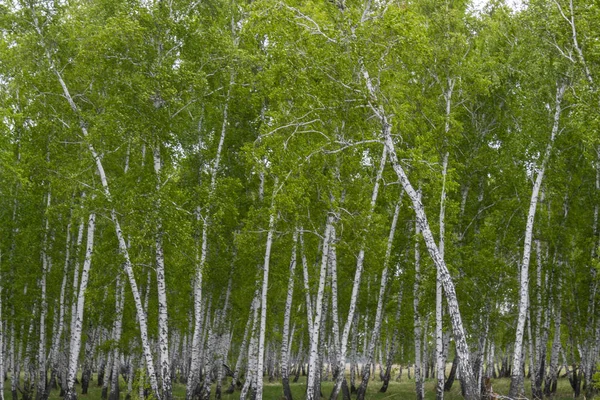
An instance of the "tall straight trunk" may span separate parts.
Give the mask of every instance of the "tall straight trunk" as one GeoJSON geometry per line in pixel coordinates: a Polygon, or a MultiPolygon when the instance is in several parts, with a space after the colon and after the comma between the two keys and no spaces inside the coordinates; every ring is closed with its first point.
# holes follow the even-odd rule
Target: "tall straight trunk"
{"type": "MultiPolygon", "coordinates": [[[[410,199],[428,251],[436,267],[440,272],[440,277],[447,301],[454,336],[456,343],[457,352],[460,357],[460,365],[461,375],[466,383],[465,399],[470,400],[478,400],[478,390],[469,356],[469,349],[457,299],[455,287],[445,262],[440,254],[429,225],[424,206],[408,178],[404,169],[399,163],[391,133],[392,126],[383,107],[378,105],[370,104],[371,108],[382,124],[382,137],[388,152],[391,164],[400,182],[410,199]]],[[[377,99],[377,92],[366,69],[362,65],[362,72],[366,82],[368,91],[373,99],[377,99]]]]}
{"type": "MultiPolygon", "coordinates": [[[[345,369],[347,346],[351,328],[354,318],[364,263],[365,249],[365,242],[363,241],[357,257],[356,266],[351,295],[349,309],[347,317],[340,342],[338,366],[339,370],[344,371],[345,369]]],[[[370,225],[378,196],[379,192],[380,182],[382,177],[388,154],[388,149],[384,147],[381,156],[379,166],[373,187],[367,218],[367,230],[370,225]]],[[[338,374],[330,399],[335,399],[345,379],[345,374],[338,374]]]]}
{"type": "Polygon", "coordinates": [[[161,174],[162,164],[160,152],[160,144],[158,140],[153,152],[154,166],[156,177],[156,191],[159,197],[157,201],[156,210],[158,214],[155,241],[155,259],[157,283],[158,305],[158,329],[159,333],[158,341],[160,365],[160,375],[162,382],[163,400],[172,400],[171,364],[170,366],[169,347],[168,312],[167,302],[165,268],[163,244],[163,232],[160,205],[160,189],[162,185],[161,178],[161,174]]]}
{"type": "MultiPolygon", "coordinates": [[[[438,268],[436,271],[436,337],[435,360],[436,368],[436,400],[443,400],[444,394],[445,372],[445,362],[443,342],[443,289],[441,279],[441,273],[438,268]]],[[[445,222],[446,182],[449,156],[449,152],[446,151],[443,158],[442,165],[442,190],[440,198],[439,231],[439,250],[441,258],[444,259],[445,239],[445,222]]],[[[446,104],[445,121],[445,131],[446,137],[449,133],[450,129],[452,102],[452,98],[455,81],[453,78],[448,77],[446,90],[444,90],[444,96],[446,104]]]]}
{"type": "MultiPolygon", "coordinates": [[[[334,360],[329,363],[333,365],[333,380],[336,382],[340,374],[345,375],[345,360],[341,361],[340,348],[339,313],[338,310],[338,291],[337,268],[336,233],[335,226],[333,226],[331,235],[332,239],[329,255],[329,269],[331,292],[331,305],[332,333],[334,345],[333,346],[333,356],[334,360]]],[[[347,393],[343,393],[343,397],[345,398],[349,397],[347,393]]]]}
{"type": "MultiPolygon", "coordinates": [[[[73,281],[72,286],[73,290],[71,304],[71,314],[70,329],[69,334],[72,335],[75,330],[76,318],[72,317],[77,314],[77,304],[79,283],[80,265],[80,252],[82,248],[83,238],[84,233],[85,229],[85,221],[83,217],[81,217],[78,229],[77,240],[76,239],[75,251],[74,260],[75,258],[73,277],[73,281]]],[[[86,194],[82,194],[82,198],[84,198],[86,194]]]]}
{"type": "MultiPolygon", "coordinates": [[[[415,237],[418,239],[415,241],[414,252],[415,274],[413,290],[413,305],[414,327],[414,333],[415,363],[414,372],[416,392],[416,396],[417,400],[424,400],[424,386],[422,364],[422,325],[419,308],[421,288],[420,255],[420,246],[418,238],[420,231],[420,226],[417,221],[415,228],[415,237]]],[[[417,194],[420,202],[421,195],[420,190],[417,194]]]]}
{"type": "Polygon", "coordinates": [[[523,253],[523,257],[520,270],[520,278],[518,312],[516,331],[516,336],[514,349],[509,397],[518,397],[524,395],[524,381],[522,365],[521,361],[523,352],[523,338],[529,300],[529,266],[531,251],[534,222],[538,199],[546,167],[553,148],[554,141],[558,133],[561,111],[561,103],[566,87],[566,83],[558,83],[556,92],[554,116],[550,139],[546,147],[542,162],[538,172],[533,186],[526,226],[523,253]]]}
{"type": "Polygon", "coordinates": [[[382,272],[378,299],[374,326],[366,356],[366,362],[367,364],[363,374],[361,384],[358,390],[357,397],[358,400],[364,400],[370,375],[371,365],[373,365],[374,352],[378,341],[381,329],[381,324],[383,316],[383,305],[387,286],[389,263],[393,245],[393,241],[397,224],[400,211],[401,202],[399,201],[396,205],[389,234],[388,239],[384,262],[384,268],[382,272]]]}
{"type": "Polygon", "coordinates": [[[310,330],[308,375],[307,380],[306,400],[312,400],[320,398],[320,393],[315,393],[315,388],[318,372],[319,335],[321,330],[322,310],[328,260],[331,232],[333,225],[334,217],[332,213],[328,213],[324,236],[318,288],[316,301],[314,305],[314,317],[310,330]]]}
{"type": "Polygon", "coordinates": [[[75,320],[75,329],[71,333],[69,366],[66,391],[65,400],[75,400],[77,397],[74,385],[76,376],[79,355],[81,343],[81,338],[83,322],[83,316],[86,290],[88,281],[88,277],[91,266],[92,257],[94,242],[95,220],[95,213],[91,212],[88,219],[87,240],[85,257],[83,267],[81,274],[81,281],[78,290],[76,314],[71,317],[75,320]]]}
{"type": "Polygon", "coordinates": [[[269,215],[269,225],[263,265],[263,277],[261,295],[261,304],[260,323],[258,349],[258,358],[256,371],[258,375],[256,385],[256,399],[262,399],[263,393],[263,372],[265,345],[267,306],[268,283],[270,264],[271,251],[277,214],[275,202],[277,192],[278,180],[275,179],[269,215]]]}
{"type": "MultiPolygon", "coordinates": [[[[435,313],[436,321],[436,346],[435,350],[436,378],[436,400],[443,400],[444,394],[445,372],[445,355],[443,337],[443,290],[441,278],[441,272],[438,268],[436,271],[436,309],[435,313]]],[[[439,230],[440,230],[439,245],[440,258],[444,259],[445,247],[445,211],[446,189],[446,181],[449,153],[446,152],[443,159],[442,168],[442,191],[440,205],[439,230]]],[[[449,113],[450,103],[451,89],[447,99],[447,116],[449,113]]],[[[450,130],[447,121],[446,130],[446,134],[450,130]]]]}
{"type": "Polygon", "coordinates": [[[113,329],[113,335],[112,339],[114,347],[113,354],[113,373],[111,379],[110,395],[108,397],[109,400],[119,400],[120,394],[119,381],[120,361],[119,342],[121,338],[123,313],[124,299],[124,291],[123,284],[121,280],[121,276],[120,273],[117,277],[116,288],[116,298],[115,319],[113,329]]]}
{"type": "MultiPolygon", "coordinates": [[[[153,363],[153,359],[148,338],[148,331],[146,315],[143,309],[139,292],[132,266],[124,235],[121,228],[117,212],[114,206],[113,201],[104,167],[100,156],[91,142],[87,142],[87,147],[96,165],[96,168],[101,182],[104,195],[109,204],[110,214],[115,230],[119,245],[119,249],[125,260],[124,266],[132,292],[136,309],[142,345],[152,389],[158,400],[161,399],[153,363]]],[[[62,89],[63,95],[72,111],[80,120],[80,129],[83,136],[86,140],[89,136],[86,120],[81,119],[81,114],[79,108],[75,103],[68,87],[62,76],[61,72],[56,66],[49,50],[45,42],[44,36],[35,11],[33,9],[33,25],[39,36],[41,46],[49,63],[50,70],[54,73],[62,89]]]]}
{"type": "Polygon", "coordinates": [[[296,266],[296,252],[298,236],[298,232],[297,229],[294,233],[293,239],[292,254],[289,268],[289,272],[286,301],[285,305],[283,329],[281,348],[281,372],[284,397],[288,400],[292,400],[292,396],[291,389],[289,385],[289,355],[291,338],[290,337],[289,330],[294,284],[294,273],[296,266]]]}
{"type": "MultiPolygon", "coordinates": [[[[46,391],[47,376],[46,363],[46,326],[47,304],[47,276],[52,263],[49,253],[49,220],[46,216],[45,223],[44,236],[41,255],[42,261],[42,276],[40,281],[41,297],[40,301],[39,336],[39,344],[37,358],[38,365],[36,391],[36,400],[46,399],[47,396],[46,391]]],[[[50,208],[51,198],[50,190],[48,191],[46,201],[46,210],[50,208]]]]}

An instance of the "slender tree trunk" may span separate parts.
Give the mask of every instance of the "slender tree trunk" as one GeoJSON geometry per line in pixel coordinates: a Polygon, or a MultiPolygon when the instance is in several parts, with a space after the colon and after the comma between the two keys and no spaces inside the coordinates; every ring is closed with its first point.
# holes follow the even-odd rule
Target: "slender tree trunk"
{"type": "MultiPolygon", "coordinates": [[[[46,326],[47,304],[47,276],[50,269],[52,261],[49,255],[49,220],[46,216],[45,223],[44,236],[41,255],[42,261],[42,276],[40,282],[41,296],[40,303],[39,336],[39,344],[37,358],[38,362],[36,400],[46,399],[47,370],[46,369],[46,326]]],[[[50,191],[47,192],[46,209],[50,209],[51,197],[50,191]]]]}
{"type": "Polygon", "coordinates": [[[278,181],[276,178],[275,180],[273,192],[269,215],[269,224],[266,247],[265,251],[263,269],[263,278],[261,296],[261,310],[259,334],[257,371],[256,394],[257,399],[262,399],[263,393],[263,371],[265,343],[267,308],[268,281],[269,275],[271,251],[277,214],[275,203],[278,181]]]}
{"type": "Polygon", "coordinates": [[[95,220],[95,213],[91,212],[88,219],[87,239],[86,250],[80,285],[78,291],[76,314],[71,317],[75,320],[75,330],[71,332],[70,351],[69,367],[65,400],[75,400],[77,397],[74,385],[75,383],[79,355],[81,343],[85,297],[85,293],[87,286],[89,273],[91,266],[92,257],[94,242],[95,220]]]}
{"type": "Polygon", "coordinates": [[[113,360],[113,367],[112,365],[113,373],[111,379],[111,385],[110,394],[107,400],[119,400],[120,395],[119,380],[120,361],[119,342],[121,338],[123,313],[124,299],[124,291],[123,284],[121,280],[121,276],[120,273],[117,277],[116,288],[116,299],[115,320],[113,330],[113,336],[112,338],[114,347],[113,360]]]}
{"type": "MultiPolygon", "coordinates": [[[[160,365],[160,374],[162,383],[163,400],[172,400],[171,364],[170,366],[169,347],[168,312],[166,290],[165,264],[164,259],[162,218],[160,216],[161,212],[160,207],[160,198],[158,199],[156,207],[158,215],[155,240],[155,251],[157,284],[158,294],[158,328],[159,334],[158,341],[160,365]]],[[[160,196],[160,189],[162,185],[161,178],[161,174],[162,164],[160,152],[160,144],[157,142],[153,152],[154,166],[157,181],[156,184],[156,192],[160,196]]]]}
{"type": "Polygon", "coordinates": [[[384,262],[384,268],[382,272],[374,327],[369,344],[366,356],[366,360],[367,366],[363,374],[361,384],[358,390],[357,397],[358,400],[364,400],[368,384],[371,366],[373,363],[374,351],[378,341],[381,329],[381,324],[383,316],[383,304],[387,286],[389,263],[393,245],[393,241],[400,211],[401,202],[399,201],[396,205],[389,234],[384,262]]]}
{"type": "Polygon", "coordinates": [[[536,177],[532,192],[526,226],[523,253],[523,259],[521,265],[518,312],[515,343],[512,366],[511,382],[509,392],[509,397],[518,397],[524,395],[524,382],[522,366],[523,344],[524,329],[526,321],[529,295],[528,285],[529,281],[529,266],[531,251],[533,229],[539,194],[548,160],[551,154],[554,142],[558,133],[561,111],[561,103],[566,87],[566,83],[559,83],[557,87],[555,102],[555,108],[553,125],[550,139],[546,147],[542,162],[536,177]]]}
{"type": "MultiPolygon", "coordinates": [[[[420,246],[418,238],[415,243],[414,249],[415,263],[415,277],[413,289],[414,336],[415,359],[414,378],[415,376],[416,396],[417,400],[424,400],[424,386],[422,366],[422,335],[421,320],[419,308],[421,288],[420,255],[420,246]]],[[[418,223],[416,223],[415,230],[415,236],[417,239],[420,233],[420,227],[418,223]]],[[[418,196],[420,201],[421,194],[419,189],[418,196]]]]}
{"type": "Polygon", "coordinates": [[[281,371],[284,396],[286,400],[292,400],[292,396],[291,389],[289,385],[289,354],[291,339],[289,332],[290,318],[291,314],[294,285],[294,273],[296,265],[296,251],[298,236],[298,231],[296,230],[293,237],[292,255],[289,268],[289,274],[286,300],[284,316],[283,330],[281,348],[281,371]]]}
{"type": "Polygon", "coordinates": [[[319,336],[321,329],[321,325],[324,293],[327,269],[331,232],[333,225],[334,215],[330,213],[327,218],[323,242],[322,257],[320,270],[319,283],[316,302],[314,306],[315,313],[310,335],[309,359],[307,383],[307,387],[306,400],[314,400],[320,398],[320,393],[315,393],[315,385],[317,384],[318,368],[319,336]]]}

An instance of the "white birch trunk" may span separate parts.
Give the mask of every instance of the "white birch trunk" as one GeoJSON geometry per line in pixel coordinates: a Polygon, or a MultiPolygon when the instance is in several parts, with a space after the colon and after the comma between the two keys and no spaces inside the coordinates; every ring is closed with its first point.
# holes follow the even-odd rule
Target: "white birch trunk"
{"type": "MultiPolygon", "coordinates": [[[[37,359],[38,364],[37,379],[36,400],[41,400],[46,398],[46,382],[47,378],[46,367],[46,325],[47,303],[46,294],[47,296],[47,275],[51,266],[51,259],[48,253],[49,251],[48,247],[49,221],[47,216],[45,220],[44,237],[42,247],[42,276],[40,282],[41,295],[40,304],[39,335],[39,343],[37,359]]],[[[47,194],[46,210],[49,209],[51,201],[50,190],[47,194]]]]}
{"type": "MultiPolygon", "coordinates": [[[[124,301],[124,291],[123,284],[121,280],[121,276],[120,273],[117,277],[116,288],[116,296],[115,319],[113,329],[113,335],[112,339],[115,347],[113,353],[113,373],[111,379],[111,385],[110,394],[108,398],[110,400],[119,400],[120,395],[119,384],[120,356],[119,358],[119,342],[121,338],[124,301]]],[[[105,375],[105,382],[110,378],[105,375]]]]}
{"type": "MultiPolygon", "coordinates": [[[[443,290],[440,270],[436,269],[436,335],[435,364],[436,362],[436,400],[443,400],[444,396],[445,372],[445,357],[443,337],[443,290]]],[[[441,258],[444,259],[445,247],[445,214],[446,186],[449,152],[446,151],[443,158],[442,165],[442,189],[440,201],[439,230],[439,250],[441,258]]],[[[447,87],[443,94],[446,102],[445,125],[445,134],[448,135],[450,131],[450,120],[452,105],[452,98],[455,80],[451,78],[447,78],[447,87]]],[[[464,209],[464,205],[461,205],[461,213],[464,209]]],[[[465,197],[467,192],[465,190],[465,197]]]]}
{"type": "Polygon", "coordinates": [[[327,221],[324,234],[322,254],[319,282],[316,301],[314,307],[315,314],[311,330],[312,330],[310,337],[309,358],[306,399],[313,400],[320,398],[320,393],[315,393],[315,387],[319,366],[317,365],[319,346],[319,338],[322,315],[322,308],[328,260],[331,230],[332,229],[334,216],[330,213],[327,217],[327,221]]]}
{"type": "MultiPolygon", "coordinates": [[[[72,295],[71,308],[70,336],[75,330],[76,318],[74,317],[77,313],[77,304],[79,283],[80,263],[80,250],[82,247],[83,240],[83,236],[85,228],[84,218],[82,217],[80,220],[75,251],[75,263],[74,268],[73,283],[72,287],[73,291],[72,295]]],[[[82,195],[83,198],[86,195],[82,195]]]]}
{"type": "Polygon", "coordinates": [[[313,327],[313,319],[314,311],[311,298],[309,282],[308,264],[304,250],[303,229],[304,228],[300,227],[299,231],[299,236],[301,257],[303,274],[303,279],[305,298],[307,317],[309,338],[312,337],[313,327]]]}
{"type": "Polygon", "coordinates": [[[158,341],[160,364],[160,375],[162,383],[163,396],[164,400],[172,400],[171,367],[169,353],[168,306],[167,305],[166,284],[164,255],[163,244],[163,232],[160,205],[161,172],[162,164],[160,153],[160,143],[157,142],[153,152],[154,166],[156,177],[156,191],[159,197],[157,201],[157,212],[158,216],[156,229],[155,246],[155,250],[158,299],[158,324],[159,336],[158,341]]]}
{"type": "Polygon", "coordinates": [[[93,211],[89,216],[88,221],[87,240],[85,257],[81,276],[81,280],[78,293],[76,313],[71,317],[75,319],[75,330],[71,332],[70,351],[69,365],[65,400],[73,400],[77,397],[74,385],[76,376],[81,342],[81,337],[83,322],[83,317],[85,298],[85,292],[87,287],[89,271],[91,267],[92,256],[94,243],[95,219],[95,214],[93,211]]]}
{"type": "Polygon", "coordinates": [[[263,372],[265,345],[266,324],[267,310],[267,305],[268,283],[270,264],[271,251],[275,226],[277,215],[277,211],[275,206],[275,202],[278,180],[275,179],[273,192],[269,215],[269,223],[263,268],[263,277],[261,295],[261,307],[260,322],[257,365],[256,398],[262,400],[263,390],[263,372]]]}
{"type": "Polygon", "coordinates": [[[289,331],[294,285],[294,274],[296,266],[297,245],[298,237],[298,230],[294,231],[293,239],[292,254],[289,268],[289,272],[286,301],[285,305],[283,329],[281,347],[281,372],[284,396],[287,400],[292,400],[291,390],[289,386],[289,350],[291,342],[291,336],[289,331]]]}
{"type": "MultiPolygon", "coordinates": [[[[443,400],[444,395],[445,373],[445,364],[443,334],[443,289],[441,279],[441,271],[436,268],[436,309],[435,313],[436,319],[436,351],[435,355],[436,361],[436,400],[443,400]]],[[[449,153],[445,152],[442,165],[442,190],[440,204],[439,228],[440,232],[439,243],[439,250],[441,258],[444,259],[445,241],[445,211],[446,189],[446,181],[449,153]]],[[[447,102],[447,111],[446,134],[449,130],[448,120],[450,111],[450,98],[452,91],[450,88],[450,93],[446,96],[447,102]]]]}
{"type": "Polygon", "coordinates": [[[518,312],[515,343],[512,366],[511,377],[511,382],[509,392],[509,397],[518,397],[524,395],[524,383],[522,366],[521,362],[523,351],[523,338],[529,300],[529,266],[531,251],[534,222],[538,199],[546,167],[553,148],[554,141],[558,133],[561,111],[561,104],[564,93],[566,89],[566,84],[562,83],[557,85],[554,116],[552,129],[550,139],[546,147],[544,155],[533,186],[526,226],[520,277],[518,312]]]}
{"type": "MultiPolygon", "coordinates": [[[[422,333],[421,320],[419,308],[421,288],[420,281],[421,281],[420,264],[420,247],[418,237],[420,233],[420,226],[417,220],[415,227],[415,236],[417,239],[414,246],[415,266],[415,274],[413,290],[414,336],[415,359],[414,378],[415,379],[416,395],[417,400],[424,400],[424,384],[422,366],[422,333]]],[[[420,189],[417,193],[419,201],[421,197],[420,189]]]]}

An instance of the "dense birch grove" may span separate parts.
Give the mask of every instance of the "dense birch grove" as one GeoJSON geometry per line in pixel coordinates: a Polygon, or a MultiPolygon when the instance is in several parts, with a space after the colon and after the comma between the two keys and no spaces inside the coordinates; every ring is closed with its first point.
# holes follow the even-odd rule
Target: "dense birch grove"
{"type": "Polygon", "coordinates": [[[533,0],[517,5],[501,0],[473,3],[466,0],[127,0],[2,0],[0,4],[0,375],[0,399],[46,400],[51,394],[74,400],[94,386],[102,387],[102,398],[174,399],[174,386],[185,387],[186,400],[220,399],[225,393],[238,393],[240,399],[266,399],[264,382],[281,382],[281,398],[292,400],[291,385],[304,378],[306,399],[365,399],[368,385],[385,392],[394,380],[411,378],[416,399],[425,399],[425,380],[433,380],[437,400],[458,384],[466,400],[493,398],[491,379],[510,378],[509,398],[552,397],[560,376],[569,381],[574,397],[592,398],[600,385],[600,257],[600,2],[578,0],[533,0]]]}

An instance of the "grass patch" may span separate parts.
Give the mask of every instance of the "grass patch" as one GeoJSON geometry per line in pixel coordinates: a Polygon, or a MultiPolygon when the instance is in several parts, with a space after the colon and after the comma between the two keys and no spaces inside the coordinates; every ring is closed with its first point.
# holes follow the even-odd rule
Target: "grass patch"
{"type": "MultiPolygon", "coordinates": [[[[415,399],[415,389],[414,380],[404,378],[399,382],[391,381],[386,393],[378,393],[382,383],[377,379],[369,383],[366,399],[370,400],[397,399],[408,400],[415,399]]],[[[263,400],[280,400],[283,396],[282,386],[280,382],[269,383],[265,380],[263,400]]],[[[567,378],[559,379],[556,395],[552,398],[556,400],[573,399],[573,393],[567,378]]],[[[98,387],[95,379],[90,384],[87,395],[80,395],[81,386],[77,384],[78,399],[101,400],[102,387],[98,387]]],[[[294,399],[301,400],[305,398],[306,380],[304,376],[296,383],[290,383],[294,399]]],[[[509,388],[510,378],[492,380],[494,392],[503,395],[507,395],[509,388]]],[[[445,400],[456,400],[463,399],[458,381],[456,381],[452,391],[445,393],[445,400]]],[[[425,383],[425,399],[430,400],[435,400],[435,382],[428,379],[425,383]]],[[[185,384],[174,384],[174,400],[185,400],[185,384]]],[[[333,382],[327,381],[322,383],[322,393],[325,399],[328,399],[333,386],[333,382]]],[[[239,400],[239,390],[230,395],[223,393],[222,400],[239,400]]],[[[121,380],[121,399],[125,399],[127,392],[127,384],[121,380]]],[[[5,400],[11,399],[9,379],[5,384],[5,400]]],[[[50,400],[59,400],[59,390],[52,390],[50,394],[50,400]]],[[[526,379],[526,396],[531,399],[531,389],[530,382],[526,379]]],[[[132,395],[133,400],[137,398],[137,390],[135,387],[132,395]]],[[[228,386],[229,380],[223,386],[224,391],[228,386]]],[[[211,393],[211,398],[214,398],[214,386],[211,393]]],[[[19,392],[19,399],[23,398],[19,392]]]]}

